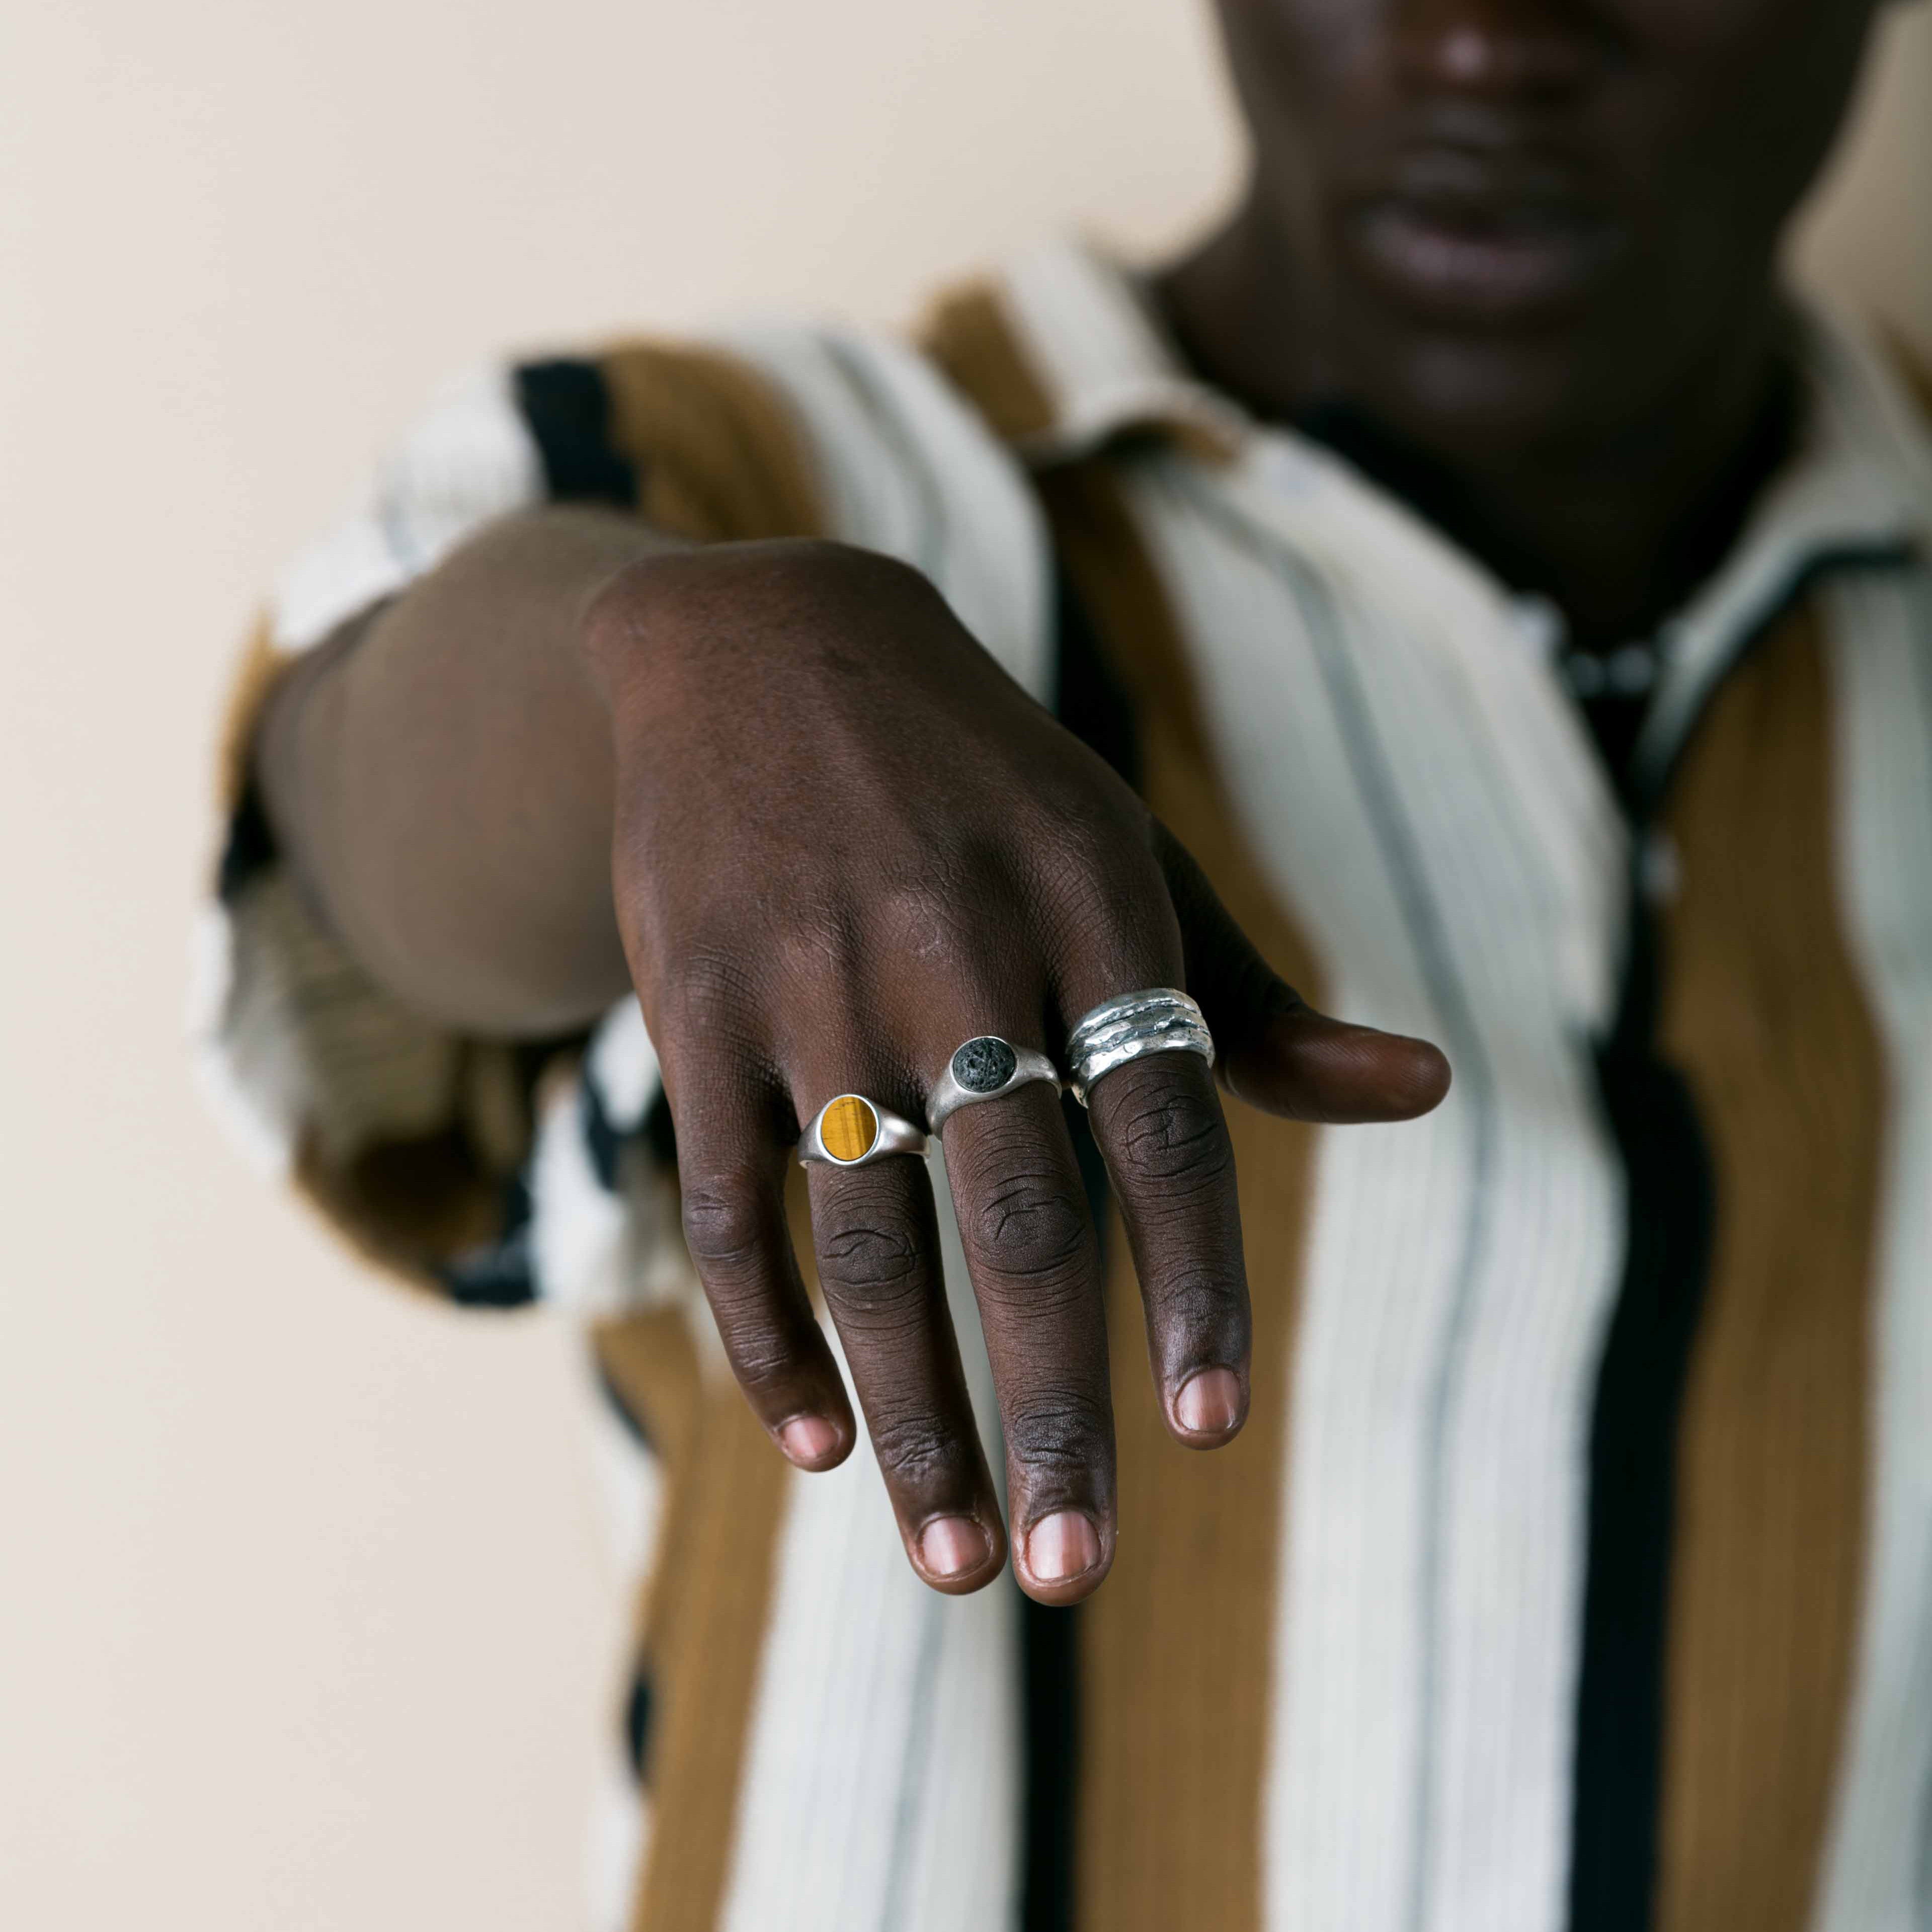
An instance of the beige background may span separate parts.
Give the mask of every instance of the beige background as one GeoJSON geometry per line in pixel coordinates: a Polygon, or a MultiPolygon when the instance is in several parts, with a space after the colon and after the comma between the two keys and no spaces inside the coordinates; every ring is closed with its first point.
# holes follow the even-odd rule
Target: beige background
{"type": "MultiPolygon", "coordinates": [[[[578,1922],[585,1804],[601,1759],[618,1628],[568,1333],[542,1318],[454,1318],[373,1284],[230,1156],[196,1102],[181,1048],[188,905],[207,854],[206,757],[225,666],[259,586],[290,547],[335,512],[384,439],[443,376],[502,346],[557,342],[616,325],[801,304],[890,318],[932,279],[1048,224],[1082,221],[1139,248],[1177,235],[1228,185],[1236,151],[1195,0],[352,0],[273,7],[253,0],[9,0],[0,10],[0,1918],[15,1926],[262,1932],[566,1928],[578,1922]]],[[[1894,20],[1859,127],[1803,251],[1810,269],[1932,344],[1932,13],[1894,20]]]]}

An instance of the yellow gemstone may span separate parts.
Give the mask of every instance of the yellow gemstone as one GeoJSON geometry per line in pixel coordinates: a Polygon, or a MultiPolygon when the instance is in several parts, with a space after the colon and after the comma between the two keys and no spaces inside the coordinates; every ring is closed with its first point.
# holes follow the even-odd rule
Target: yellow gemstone
{"type": "Polygon", "coordinates": [[[878,1115],[871,1104],[861,1096],[848,1094],[836,1098],[824,1110],[820,1124],[820,1138],[826,1151],[836,1161],[849,1163],[860,1160],[872,1148],[878,1134],[878,1115]]]}

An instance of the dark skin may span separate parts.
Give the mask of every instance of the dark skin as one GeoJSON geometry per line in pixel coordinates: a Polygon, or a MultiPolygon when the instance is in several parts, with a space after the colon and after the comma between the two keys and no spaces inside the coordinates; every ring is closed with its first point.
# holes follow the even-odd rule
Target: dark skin
{"type": "Polygon", "coordinates": [[[1867,0],[1219,0],[1217,9],[1256,162],[1235,218],[1156,284],[1177,335],[1203,374],[1266,417],[1301,422],[1336,444],[1515,586],[1547,596],[1585,646],[1612,646],[1651,631],[1714,568],[1788,436],[1786,317],[1772,273],[1778,238],[1838,128],[1875,9],[1867,0]]]}
{"type": "MultiPolygon", "coordinates": [[[[502,524],[303,664],[270,706],[257,758],[270,812],[300,879],[352,952],[395,992],[454,1026],[528,1036],[578,1024],[634,988],[661,1056],[677,1132],[686,1238],[736,1374],[779,1449],[804,1468],[832,1467],[856,1440],[853,1410],[805,1296],[781,1210],[782,1180],[800,1129],[832,1094],[855,1089],[913,1118],[958,1041],[988,1031],[1057,1054],[1081,1012],[1123,990],[1184,985],[1201,1000],[1220,1050],[1217,1067],[1174,1053],[1124,1067],[1095,1089],[1091,1119],[1135,1251],[1156,1390],[1178,1442],[1211,1450],[1238,1432],[1246,1409],[1251,1326],[1222,1091],[1286,1116],[1336,1122],[1409,1118],[1441,1100],[1449,1070],[1434,1047],[1312,1013],[1240,935],[1188,856],[1112,773],[1009,681],[915,572],[835,544],[681,547],[614,515],[554,510],[502,524]]],[[[1204,374],[1257,412],[1325,434],[1513,582],[1550,596],[1585,640],[1612,642],[1646,628],[1709,568],[1780,448],[1781,317],[1769,270],[1775,237],[1840,117],[1870,9],[1839,0],[1222,0],[1225,29],[1256,154],[1251,189],[1230,224],[1155,285],[1177,338],[1204,374]]],[[[1076,1601],[1105,1577],[1116,1534],[1112,1432],[1098,1252],[1059,1105],[1034,1085],[947,1124],[946,1165],[999,1396],[1016,1574],[1041,1601],[1076,1601]]],[[[947,1319],[927,1169],[897,1158],[810,1175],[816,1260],[910,1562],[936,1588],[976,1589],[1003,1567],[1007,1540],[947,1319]]]]}

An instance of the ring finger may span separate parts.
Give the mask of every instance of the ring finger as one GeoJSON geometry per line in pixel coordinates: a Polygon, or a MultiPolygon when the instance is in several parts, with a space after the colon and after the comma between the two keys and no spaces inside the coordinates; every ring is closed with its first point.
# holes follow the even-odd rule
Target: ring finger
{"type": "MultiPolygon", "coordinates": [[[[952,1593],[976,1590],[999,1573],[1006,1550],[1000,1515],[975,1424],[945,1294],[936,1214],[926,1161],[905,1152],[882,1154],[856,1166],[815,1160],[808,1162],[814,1250],[825,1302],[837,1329],[910,1562],[928,1583],[952,1593]]],[[[836,1156],[848,1154],[866,1138],[863,1112],[841,1106],[825,1124],[824,1145],[836,1156]]],[[[801,1118],[811,1124],[834,1091],[826,1082],[807,1081],[797,1088],[801,1118]]]]}

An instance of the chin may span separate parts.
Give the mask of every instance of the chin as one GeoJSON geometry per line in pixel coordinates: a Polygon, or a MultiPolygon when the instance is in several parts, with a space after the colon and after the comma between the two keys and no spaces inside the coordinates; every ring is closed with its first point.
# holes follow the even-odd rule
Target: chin
{"type": "Polygon", "coordinates": [[[1606,432],[1633,399],[1623,397],[1629,372],[1625,358],[1604,355],[1585,327],[1554,323],[1522,330],[1461,329],[1406,322],[1393,328],[1384,321],[1380,352],[1364,353],[1348,385],[1388,425],[1432,454],[1480,469],[1606,432]]]}

